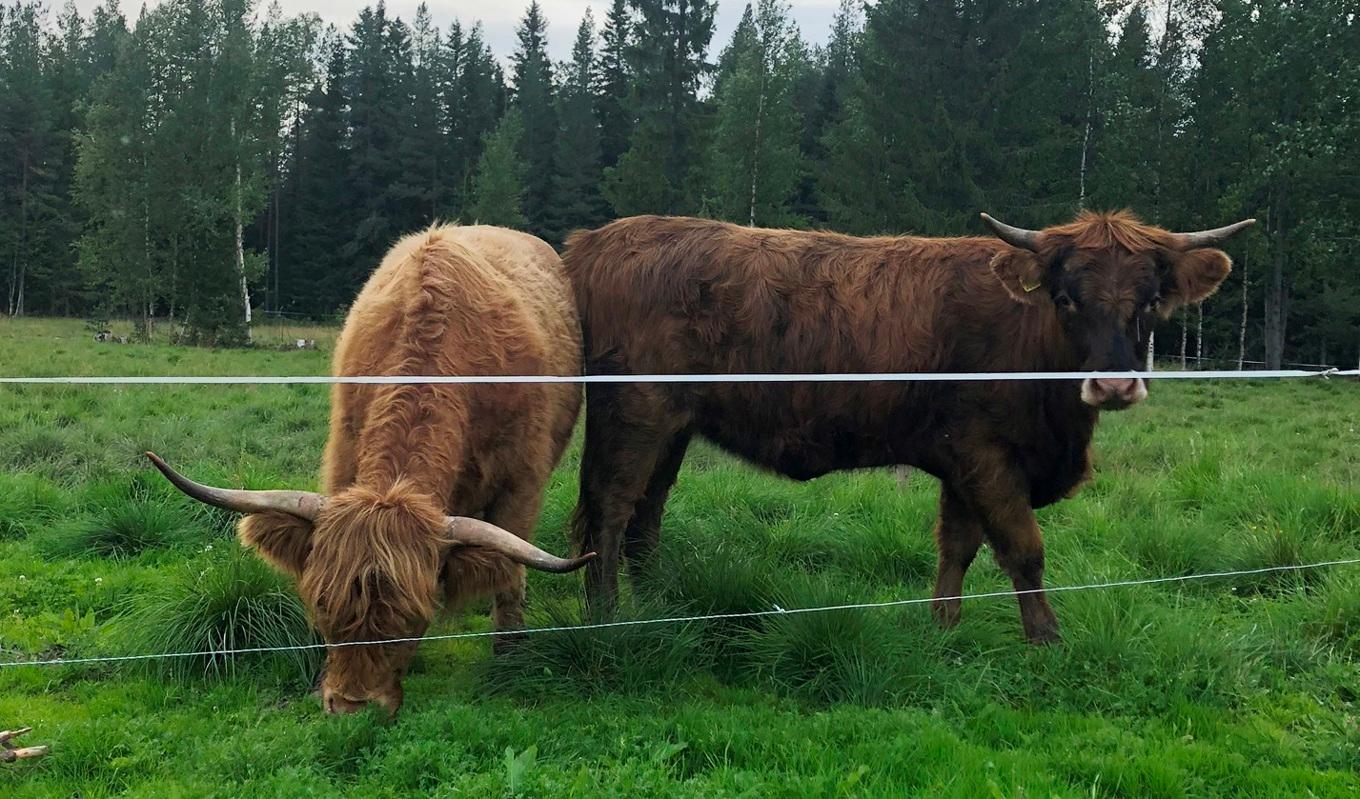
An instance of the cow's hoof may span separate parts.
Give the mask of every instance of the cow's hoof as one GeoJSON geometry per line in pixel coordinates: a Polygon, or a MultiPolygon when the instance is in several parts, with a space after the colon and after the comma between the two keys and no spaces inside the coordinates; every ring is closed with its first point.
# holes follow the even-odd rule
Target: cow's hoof
{"type": "Polygon", "coordinates": [[[1027,638],[1029,643],[1033,645],[1051,645],[1061,643],[1062,639],[1061,635],[1056,624],[1051,625],[1046,625],[1034,630],[1027,631],[1027,638]]]}
{"type": "Polygon", "coordinates": [[[492,644],[493,656],[498,657],[504,657],[512,654],[524,645],[528,637],[521,632],[511,633],[512,634],[499,635],[494,638],[492,644]]]}
{"type": "Polygon", "coordinates": [[[961,602],[957,600],[938,600],[932,603],[932,614],[940,628],[946,630],[953,629],[959,624],[961,617],[961,602]]]}

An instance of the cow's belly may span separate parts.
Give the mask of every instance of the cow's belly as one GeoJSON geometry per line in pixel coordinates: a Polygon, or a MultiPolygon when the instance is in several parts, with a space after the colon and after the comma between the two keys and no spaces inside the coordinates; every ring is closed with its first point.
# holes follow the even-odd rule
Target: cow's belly
{"type": "Polygon", "coordinates": [[[796,480],[810,480],[833,471],[915,463],[923,444],[924,421],[901,401],[902,390],[892,387],[774,384],[764,384],[711,391],[696,405],[695,429],[706,439],[752,463],[796,480]]]}

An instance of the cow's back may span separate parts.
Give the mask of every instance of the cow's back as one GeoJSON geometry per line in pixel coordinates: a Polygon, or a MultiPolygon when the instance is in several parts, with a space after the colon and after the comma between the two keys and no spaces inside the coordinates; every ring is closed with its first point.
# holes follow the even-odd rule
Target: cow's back
{"type": "MultiPolygon", "coordinates": [[[[406,237],[393,247],[353,303],[336,349],[332,371],[338,375],[464,375],[577,374],[580,370],[580,327],[560,259],[547,244],[531,236],[502,228],[443,226],[406,237]]],[[[332,395],[332,422],[326,457],[326,489],[333,493],[355,482],[383,486],[403,477],[436,496],[462,497],[474,506],[521,470],[537,475],[550,470],[569,436],[579,405],[579,388],[571,385],[487,384],[412,384],[408,385],[336,385],[332,395]]],[[[451,512],[472,512],[480,508],[450,507],[451,512]]]]}

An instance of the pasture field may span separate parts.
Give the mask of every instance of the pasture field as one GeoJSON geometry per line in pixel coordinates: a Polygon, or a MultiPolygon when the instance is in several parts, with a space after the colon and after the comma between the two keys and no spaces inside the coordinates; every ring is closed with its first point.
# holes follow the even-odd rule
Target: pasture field
{"type": "MultiPolygon", "coordinates": [[[[1002,797],[1357,796],[1360,783],[1360,567],[1053,594],[1066,640],[1053,648],[1024,645],[1013,598],[969,600],[957,630],[940,632],[923,606],[533,635],[510,656],[493,660],[486,638],[427,642],[416,657],[402,714],[390,726],[369,715],[328,719],[310,693],[315,653],[0,670],[0,728],[33,725],[27,742],[53,744],[49,758],[0,768],[0,796],[60,796],[907,796],[1002,797]]],[[[0,660],[107,655],[312,640],[289,586],[234,544],[231,517],[194,506],[171,491],[140,456],[151,448],[196,479],[253,487],[313,488],[325,432],[327,387],[0,386],[0,660]]],[[[1154,383],[1147,405],[1104,418],[1096,438],[1097,476],[1077,498],[1043,511],[1051,586],[1253,568],[1360,556],[1360,385],[1322,381],[1154,383]]],[[[918,474],[901,490],[888,470],[841,475],[800,485],[762,474],[702,445],[688,459],[666,515],[662,572],[625,603],[629,618],[784,608],[928,596],[934,574],[934,482],[918,474]]],[[[324,374],[329,351],[201,350],[154,344],[97,344],[78,321],[0,321],[0,374],[324,374]]],[[[530,575],[530,626],[579,621],[580,576],[530,575]]],[[[552,482],[538,541],[559,552],[577,488],[575,447],[552,482]]],[[[1010,587],[988,556],[975,563],[966,586],[973,593],[1010,587]]],[[[485,607],[471,607],[435,627],[434,633],[487,629],[485,607]]]]}

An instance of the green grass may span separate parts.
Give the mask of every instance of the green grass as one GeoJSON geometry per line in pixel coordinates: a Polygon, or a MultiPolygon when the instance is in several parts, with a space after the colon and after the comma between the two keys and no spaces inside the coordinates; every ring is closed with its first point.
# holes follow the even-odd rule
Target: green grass
{"type": "MultiPolygon", "coordinates": [[[[1054,648],[1024,645],[1013,599],[970,600],[957,630],[938,631],[924,605],[539,635],[494,659],[487,639],[433,640],[417,653],[399,720],[324,717],[309,691],[316,653],[0,670],[0,729],[32,724],[31,742],[53,744],[50,758],[0,769],[3,796],[415,796],[1356,796],[1360,786],[1360,567],[1352,567],[1052,595],[1066,639],[1054,648]]],[[[0,660],[93,656],[314,641],[289,585],[235,546],[229,517],[179,498],[140,456],[152,448],[194,477],[236,486],[314,488],[327,411],[326,387],[0,386],[0,660]]],[[[1354,557],[1360,554],[1360,385],[1322,382],[1158,383],[1145,407],[1105,417],[1097,437],[1097,477],[1077,498],[1042,511],[1051,586],[1156,577],[1354,557]]],[[[889,471],[840,474],[802,485],[761,474],[702,444],[695,447],[669,503],[659,571],[624,599],[623,618],[740,612],[928,596],[933,583],[935,483],[917,474],[903,491],[889,471]]],[[[95,344],[78,321],[0,321],[0,374],[314,374],[326,372],[333,331],[313,331],[319,350],[196,350],[160,344],[95,344]]],[[[564,625],[580,621],[580,577],[530,576],[530,625],[564,625]]],[[[576,493],[579,449],[574,446],[551,483],[538,537],[559,552],[576,493]]],[[[1009,587],[988,556],[968,576],[970,593],[1009,587]]],[[[484,606],[439,623],[432,633],[488,629],[484,606]]]]}

